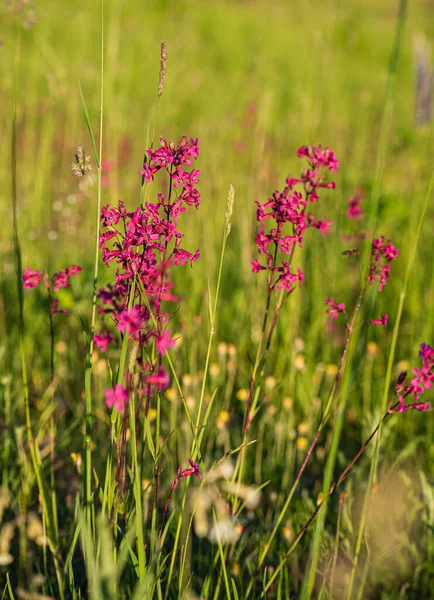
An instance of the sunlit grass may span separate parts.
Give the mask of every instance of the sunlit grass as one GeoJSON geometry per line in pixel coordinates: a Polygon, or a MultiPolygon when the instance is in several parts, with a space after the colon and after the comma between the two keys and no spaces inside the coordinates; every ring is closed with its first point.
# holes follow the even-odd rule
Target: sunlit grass
{"type": "Polygon", "coordinates": [[[433,342],[434,268],[432,258],[432,125],[414,126],[414,41],[417,36],[433,39],[434,13],[430,3],[410,3],[399,43],[399,63],[392,62],[398,2],[265,2],[168,3],[104,0],[104,47],[101,43],[101,10],[81,0],[72,4],[49,2],[14,13],[2,6],[2,95],[0,99],[0,137],[3,234],[0,243],[0,421],[2,436],[0,447],[0,594],[21,599],[35,590],[52,598],[216,598],[354,598],[429,598],[433,593],[434,459],[432,412],[395,414],[382,421],[399,372],[417,367],[419,342],[433,342]],[[144,148],[157,147],[159,135],[177,142],[183,134],[200,139],[201,206],[179,217],[187,250],[201,249],[200,261],[173,274],[178,303],[170,325],[176,344],[165,361],[171,386],[153,398],[145,413],[132,392],[127,419],[107,410],[103,391],[134,377],[134,343],[104,353],[91,343],[94,326],[101,332],[101,315],[91,310],[95,276],[100,287],[113,279],[114,268],[107,269],[95,254],[95,217],[101,206],[124,200],[129,211],[155,196],[157,185],[141,186],[144,148]],[[331,146],[340,160],[336,191],[324,189],[314,215],[332,220],[332,231],[323,238],[310,229],[293,264],[303,270],[305,281],[281,310],[270,350],[262,363],[260,342],[267,285],[249,266],[255,257],[256,201],[263,203],[288,175],[301,171],[295,150],[302,144],[321,144],[331,146]],[[361,265],[367,265],[370,244],[362,255],[342,254],[358,244],[346,237],[374,229],[391,240],[401,251],[383,293],[371,293],[361,308],[342,374],[339,370],[347,330],[344,321],[328,319],[323,302],[328,296],[354,308],[360,289],[361,265]],[[82,265],[82,273],[56,295],[68,315],[56,315],[51,339],[45,289],[22,290],[20,277],[24,267],[54,273],[72,264],[82,265]],[[370,444],[313,523],[304,528],[332,485],[380,422],[381,439],[370,444]],[[69,166],[80,143],[92,157],[93,174],[74,179],[69,166]],[[367,218],[349,221],[346,201],[359,188],[367,218]],[[168,45],[164,92],[156,107],[161,39],[168,45]],[[253,418],[250,431],[245,426],[253,371],[253,418]],[[390,315],[387,330],[367,323],[385,311],[390,315]],[[228,217],[228,185],[237,191],[232,215],[228,217]],[[203,479],[189,477],[189,459],[199,466],[203,479]]]}

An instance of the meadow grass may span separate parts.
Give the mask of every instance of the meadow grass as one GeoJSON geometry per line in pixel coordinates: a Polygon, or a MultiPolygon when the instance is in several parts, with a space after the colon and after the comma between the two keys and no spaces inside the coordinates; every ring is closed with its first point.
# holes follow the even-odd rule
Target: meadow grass
{"type": "MultiPolygon", "coordinates": [[[[432,343],[434,316],[432,124],[414,125],[414,39],[433,39],[434,9],[430,2],[308,0],[302,3],[247,1],[205,4],[109,0],[90,6],[88,2],[61,3],[50,1],[40,5],[10,3],[2,7],[2,95],[0,105],[1,190],[0,216],[6,224],[0,243],[0,391],[1,395],[0,592],[2,598],[357,598],[434,598],[434,491],[433,412],[392,413],[385,418],[400,373],[419,366],[419,343],[432,343]],[[167,305],[175,345],[162,357],[153,343],[146,346],[148,364],[165,367],[169,386],[149,396],[137,384],[142,349],[125,334],[104,353],[94,342],[94,333],[103,330],[96,290],[113,280],[115,268],[106,268],[98,251],[101,207],[124,201],[128,211],[155,199],[161,180],[145,183],[140,173],[146,148],[158,148],[158,136],[178,142],[182,135],[200,139],[200,207],[178,217],[187,250],[200,249],[200,260],[171,270],[178,301],[167,305]],[[304,144],[331,146],[340,161],[335,190],[323,189],[314,214],[332,220],[332,230],[323,237],[310,227],[292,265],[303,270],[304,280],[283,303],[273,328],[273,310],[285,293],[273,294],[265,330],[266,274],[252,272],[251,261],[256,258],[256,201],[264,203],[289,174],[297,178],[303,166],[295,151],[304,144]],[[400,249],[387,284],[381,293],[365,283],[372,243],[344,239],[367,231],[390,240],[400,249]],[[24,267],[55,273],[73,264],[82,268],[65,289],[48,288],[22,289],[24,267]],[[92,172],[76,179],[69,168],[79,144],[91,156],[92,172]],[[123,412],[108,408],[104,392],[125,385],[129,403],[123,412]],[[326,314],[326,298],[345,303],[352,327],[326,314]],[[364,220],[348,219],[348,200],[360,189],[364,220]],[[163,94],[157,97],[162,39],[168,48],[163,94]],[[382,313],[390,315],[386,329],[368,324],[382,313]],[[54,296],[68,315],[50,312],[54,296]],[[351,256],[341,254],[357,245],[360,252],[351,256]]],[[[162,333],[164,318],[137,277],[125,298],[130,310],[138,297],[150,314],[148,326],[162,333]]]]}

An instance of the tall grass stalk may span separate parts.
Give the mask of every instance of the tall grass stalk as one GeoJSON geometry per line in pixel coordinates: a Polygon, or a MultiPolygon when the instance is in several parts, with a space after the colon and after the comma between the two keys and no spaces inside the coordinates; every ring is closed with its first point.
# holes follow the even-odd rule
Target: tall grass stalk
{"type": "Polygon", "coordinates": [[[91,140],[95,161],[97,165],[97,200],[94,268],[91,321],[89,338],[87,342],[85,381],[85,478],[84,503],[88,528],[91,532],[92,498],[92,458],[91,454],[92,434],[92,356],[93,352],[96,314],[97,284],[98,280],[99,262],[100,220],[101,207],[102,181],[103,118],[104,98],[104,0],[101,0],[101,74],[99,135],[99,149],[97,153],[88,112],[81,87],[80,88],[85,117],[91,140]]]}
{"type": "Polygon", "coordinates": [[[309,568],[304,579],[300,597],[303,600],[310,598],[314,586],[319,555],[327,511],[328,493],[332,480],[342,431],[345,417],[345,410],[347,403],[351,374],[351,369],[346,369],[346,365],[350,364],[353,358],[360,333],[359,315],[365,292],[366,284],[366,279],[363,283],[351,321],[348,327],[349,334],[346,343],[346,351],[344,361],[342,365],[342,379],[341,387],[338,392],[336,403],[335,418],[332,429],[330,447],[325,467],[322,489],[324,497],[324,507],[316,522],[311,549],[311,560],[309,568]]]}
{"type": "Polygon", "coordinates": [[[284,518],[294,494],[316,446],[323,430],[331,414],[330,410],[334,404],[337,394],[339,398],[340,386],[345,370],[351,337],[353,333],[355,321],[360,308],[364,293],[366,287],[363,287],[360,294],[359,299],[352,317],[351,323],[348,327],[344,348],[336,375],[334,382],[329,394],[325,408],[320,420],[317,430],[289,493],[281,510],[270,535],[264,545],[263,552],[259,555],[258,570],[259,570],[268,553],[272,542],[284,518]]]}
{"type": "MultiPolygon", "coordinates": [[[[29,399],[29,388],[28,384],[25,336],[24,301],[22,274],[22,257],[20,241],[18,231],[17,206],[17,116],[18,94],[18,82],[20,61],[21,39],[21,31],[18,27],[16,35],[16,47],[14,63],[14,87],[12,121],[11,150],[11,188],[13,220],[13,233],[15,264],[19,311],[19,330],[21,365],[21,371],[23,390],[23,403],[28,445],[42,503],[44,517],[47,522],[49,544],[53,557],[60,599],[64,599],[63,580],[59,556],[57,522],[55,518],[53,505],[50,501],[47,487],[42,469],[42,462],[36,448],[32,430],[29,399]]],[[[54,494],[53,501],[57,502],[54,494]]]]}
{"type": "MultiPolygon", "coordinates": [[[[200,420],[205,392],[205,383],[207,376],[213,338],[215,334],[215,327],[218,305],[220,288],[227,240],[230,233],[235,195],[235,188],[230,184],[226,208],[218,275],[217,279],[215,297],[213,306],[210,299],[210,308],[209,312],[210,322],[210,333],[207,352],[200,399],[196,424],[193,430],[193,441],[191,450],[192,460],[198,460],[203,464],[200,452],[200,441],[204,432],[200,431],[200,439],[196,438],[200,427],[200,420]]],[[[181,505],[181,510],[178,519],[174,545],[173,547],[165,595],[165,599],[167,599],[170,591],[170,587],[180,536],[189,484],[189,478],[186,479],[184,493],[181,505]]],[[[182,391],[177,378],[176,379],[181,396],[183,398],[182,391]]],[[[183,571],[180,575],[180,581],[183,582],[183,571]]],[[[173,371],[172,364],[170,361],[170,365],[173,371]]],[[[184,400],[185,408],[188,410],[184,400]]]]}

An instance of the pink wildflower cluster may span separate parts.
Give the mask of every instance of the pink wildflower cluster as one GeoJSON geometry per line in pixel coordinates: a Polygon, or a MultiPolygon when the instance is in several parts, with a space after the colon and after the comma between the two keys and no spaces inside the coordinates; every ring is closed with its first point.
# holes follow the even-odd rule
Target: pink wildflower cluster
{"type": "Polygon", "coordinates": [[[402,372],[399,376],[396,387],[396,393],[398,396],[398,403],[393,406],[389,406],[389,412],[406,412],[410,409],[415,409],[421,411],[427,411],[432,409],[430,402],[420,402],[419,400],[424,391],[431,388],[434,380],[434,348],[427,344],[423,343],[420,346],[419,356],[422,360],[422,365],[421,369],[413,368],[413,375],[415,376],[408,385],[404,385],[408,373],[402,372]],[[417,401],[409,404],[405,404],[405,398],[412,394],[417,401]]]}
{"type": "Polygon", "coordinates": [[[348,205],[347,214],[349,219],[354,220],[358,220],[362,219],[363,215],[361,208],[361,204],[363,200],[362,192],[356,191],[354,195],[348,200],[348,205]]]}
{"type": "MultiPolygon", "coordinates": [[[[167,193],[157,192],[155,202],[147,202],[133,211],[128,211],[124,202],[120,200],[117,207],[104,206],[101,213],[101,220],[104,230],[101,235],[102,260],[108,267],[111,262],[116,262],[115,282],[99,290],[100,312],[110,314],[120,332],[140,341],[141,346],[154,341],[158,357],[162,356],[175,344],[170,331],[166,329],[169,319],[168,314],[162,311],[162,301],[178,301],[172,290],[173,284],[168,277],[169,267],[195,262],[200,256],[199,249],[193,254],[181,247],[184,235],[178,229],[179,216],[192,206],[198,207],[200,203],[200,193],[196,187],[199,181],[199,170],[186,170],[199,155],[199,141],[184,136],[177,146],[160,138],[160,149],[147,151],[147,158],[141,171],[145,182],[151,182],[159,171],[164,171],[167,178],[167,193]],[[130,297],[134,288],[134,298],[130,297]]],[[[157,363],[150,364],[142,360],[141,364],[146,383],[161,389],[168,386],[168,376],[161,365],[161,360],[157,357],[157,363]]],[[[95,338],[95,343],[105,351],[114,337],[104,331],[95,338]]]]}
{"type": "MultiPolygon", "coordinates": [[[[76,265],[72,265],[72,266],[57,272],[49,279],[47,271],[45,271],[41,277],[41,273],[37,268],[33,271],[29,268],[25,268],[22,276],[24,288],[34,288],[41,284],[42,280],[46,288],[50,293],[53,287],[54,292],[58,292],[61,288],[70,288],[69,278],[80,273],[82,269],[76,265]]],[[[56,299],[51,300],[51,293],[50,296],[50,309],[52,313],[56,313],[67,314],[67,311],[58,309],[58,300],[56,299]]]]}
{"type": "Polygon", "coordinates": [[[256,240],[259,255],[263,254],[265,259],[262,263],[258,258],[251,263],[253,272],[268,271],[270,280],[269,287],[291,291],[298,280],[299,284],[304,280],[302,271],[298,269],[293,273],[291,266],[291,259],[278,264],[277,257],[279,252],[290,256],[297,244],[301,247],[303,243],[303,233],[309,226],[319,229],[322,235],[330,231],[331,222],[324,219],[317,220],[312,213],[305,213],[309,202],[316,202],[319,198],[318,193],[321,188],[335,189],[335,182],[325,182],[324,169],[334,172],[338,170],[339,163],[334,154],[328,147],[324,151],[321,146],[302,146],[296,153],[301,158],[307,158],[309,163],[308,168],[304,169],[299,179],[288,177],[283,191],[274,191],[271,197],[263,204],[257,202],[257,220],[259,224],[256,240]],[[264,224],[269,219],[275,222],[266,230],[264,224]],[[287,224],[290,228],[289,232],[284,229],[287,224]],[[302,191],[294,190],[298,186],[302,191]]]}
{"type": "Polygon", "coordinates": [[[162,138],[160,138],[160,148],[155,151],[147,150],[148,160],[144,163],[143,170],[140,171],[147,183],[152,179],[153,180],[156,173],[162,169],[166,171],[170,179],[170,185],[176,189],[181,185],[181,190],[179,196],[179,206],[182,202],[190,206],[194,205],[198,207],[200,203],[200,194],[196,187],[200,171],[194,169],[189,172],[184,170],[183,165],[192,166],[192,159],[197,159],[199,152],[199,140],[189,139],[184,135],[177,147],[173,142],[168,143],[162,138]]]}
{"type": "Polygon", "coordinates": [[[379,281],[378,291],[381,292],[390,276],[391,262],[396,259],[399,253],[390,240],[385,240],[384,235],[379,238],[373,240],[372,244],[370,269],[369,271],[368,280],[371,285],[376,281],[379,281]]]}

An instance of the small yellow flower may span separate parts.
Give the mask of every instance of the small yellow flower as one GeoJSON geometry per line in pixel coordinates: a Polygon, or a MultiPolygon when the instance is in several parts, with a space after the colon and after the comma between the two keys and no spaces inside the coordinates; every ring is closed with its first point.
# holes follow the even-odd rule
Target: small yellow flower
{"type": "Polygon", "coordinates": [[[217,347],[218,355],[221,357],[225,357],[226,354],[228,350],[228,347],[226,343],[224,342],[220,342],[217,347]]]}
{"type": "Polygon", "coordinates": [[[324,498],[324,494],[322,492],[318,494],[317,499],[317,505],[320,505],[324,498]]]}
{"type": "Polygon", "coordinates": [[[291,527],[289,523],[288,523],[283,527],[282,532],[282,533],[286,540],[289,541],[292,539],[293,535],[291,527]]]}
{"type": "Polygon", "coordinates": [[[212,363],[210,366],[209,373],[210,371],[210,376],[214,378],[218,376],[220,372],[220,366],[216,363],[212,363]]]}
{"type": "Polygon", "coordinates": [[[229,360],[227,363],[227,368],[228,372],[233,373],[236,371],[236,362],[233,360],[229,360]]]}
{"type": "Polygon", "coordinates": [[[372,357],[378,354],[378,345],[373,341],[369,341],[367,345],[367,350],[368,354],[372,357]]]}
{"type": "Polygon", "coordinates": [[[247,389],[241,388],[243,389],[238,390],[236,394],[237,399],[243,402],[247,401],[249,395],[249,391],[247,389]]]}
{"type": "Polygon", "coordinates": [[[272,376],[267,376],[265,380],[265,388],[270,391],[274,389],[276,385],[276,379],[272,376]]]}
{"type": "Polygon", "coordinates": [[[299,434],[301,435],[305,435],[309,432],[310,426],[309,428],[309,423],[306,421],[304,421],[300,423],[297,428],[299,434]]]}
{"type": "Polygon", "coordinates": [[[66,343],[63,341],[59,341],[56,345],[56,350],[59,354],[63,354],[66,352],[67,348],[66,343]]]}
{"type": "Polygon", "coordinates": [[[240,570],[240,565],[238,563],[234,563],[232,569],[232,575],[237,576],[240,574],[241,568],[240,570]]]}
{"type": "Polygon", "coordinates": [[[274,416],[277,410],[275,406],[271,404],[267,406],[267,412],[270,416],[274,416]]]}
{"type": "Polygon", "coordinates": [[[330,364],[326,366],[326,371],[327,375],[331,377],[335,377],[337,374],[338,370],[338,366],[334,364],[330,364]]]}
{"type": "Polygon", "coordinates": [[[184,374],[182,378],[182,383],[184,387],[188,387],[192,385],[193,380],[192,376],[189,374],[184,374]]]}
{"type": "Polygon", "coordinates": [[[94,369],[94,370],[96,374],[100,374],[104,373],[107,367],[107,362],[104,358],[100,358],[96,363],[94,369]]]}
{"type": "Polygon", "coordinates": [[[407,360],[401,360],[397,365],[397,370],[402,371],[407,371],[409,370],[411,365],[410,364],[407,360]]]}
{"type": "Polygon", "coordinates": [[[166,398],[171,402],[172,402],[176,401],[177,397],[177,392],[175,388],[168,388],[165,393],[166,398]]]}
{"type": "Polygon", "coordinates": [[[296,446],[298,450],[302,450],[301,451],[306,449],[308,445],[308,439],[304,437],[299,437],[296,442],[296,446]]]}
{"type": "Polygon", "coordinates": [[[229,420],[230,416],[228,412],[229,411],[224,410],[220,412],[217,418],[217,421],[222,421],[220,422],[227,423],[229,420]]]}
{"type": "Polygon", "coordinates": [[[301,354],[297,354],[293,359],[293,364],[296,370],[302,370],[305,366],[305,360],[303,355],[301,354]]]}
{"type": "Polygon", "coordinates": [[[304,342],[301,338],[297,337],[294,340],[294,347],[297,352],[303,352],[305,347],[305,343],[304,342]]]}
{"type": "Polygon", "coordinates": [[[285,410],[289,410],[293,408],[293,399],[290,397],[284,397],[282,403],[283,407],[285,410]]]}
{"type": "Polygon", "coordinates": [[[233,344],[229,344],[227,348],[228,354],[231,358],[235,358],[237,354],[237,350],[235,345],[233,344]]]}
{"type": "Polygon", "coordinates": [[[154,408],[150,408],[148,414],[148,415],[150,422],[154,421],[156,419],[157,415],[157,410],[154,408]]]}
{"type": "Polygon", "coordinates": [[[77,471],[80,475],[81,471],[82,461],[82,457],[80,453],[76,453],[74,452],[70,454],[70,455],[77,469],[77,471]]]}

